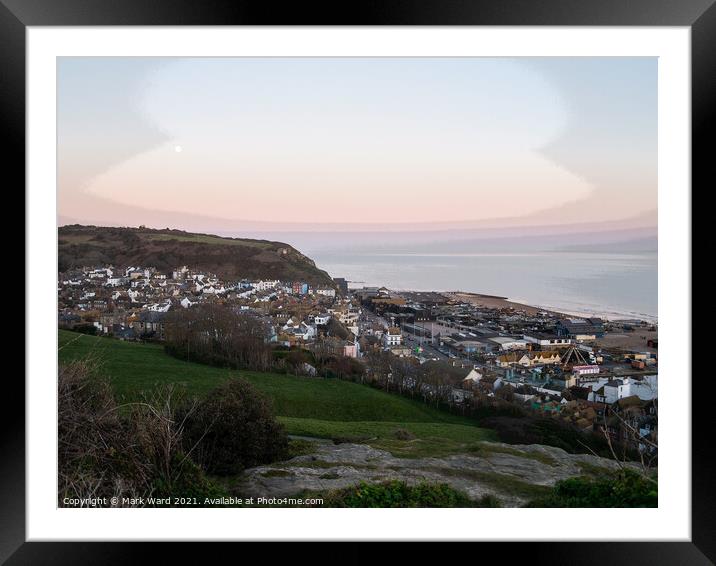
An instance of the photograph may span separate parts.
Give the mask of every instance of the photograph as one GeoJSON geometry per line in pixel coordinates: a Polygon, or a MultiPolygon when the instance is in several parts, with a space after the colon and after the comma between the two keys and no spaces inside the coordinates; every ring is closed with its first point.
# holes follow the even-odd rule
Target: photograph
{"type": "Polygon", "coordinates": [[[657,508],[659,504],[658,416],[659,332],[659,56],[102,56],[56,56],[56,274],[48,262],[43,278],[57,277],[57,508],[657,508]]]}

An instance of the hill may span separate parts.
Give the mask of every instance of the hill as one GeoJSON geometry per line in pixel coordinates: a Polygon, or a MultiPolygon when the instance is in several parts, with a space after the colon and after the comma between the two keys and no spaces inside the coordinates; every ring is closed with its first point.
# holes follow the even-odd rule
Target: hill
{"type": "Polygon", "coordinates": [[[288,281],[298,280],[328,286],[334,286],[332,279],[325,271],[318,269],[313,261],[288,244],[273,241],[223,237],[185,232],[181,230],[71,225],[58,228],[58,271],[86,266],[113,265],[117,267],[136,266],[153,266],[165,273],[183,265],[212,272],[227,279],[278,279],[288,281]]]}
{"type": "Polygon", "coordinates": [[[202,396],[224,380],[237,375],[249,381],[272,400],[275,412],[291,434],[329,438],[370,438],[385,446],[391,442],[397,429],[406,429],[422,441],[414,445],[414,451],[449,451],[465,444],[494,437],[492,432],[475,426],[474,421],[434,409],[422,403],[383,392],[364,385],[334,379],[308,378],[272,373],[229,370],[182,361],[167,355],[160,345],[124,342],[110,338],[96,337],[59,330],[59,363],[89,357],[99,361],[101,374],[108,375],[120,403],[141,400],[142,393],[164,384],[177,384],[190,395],[202,396]]]}

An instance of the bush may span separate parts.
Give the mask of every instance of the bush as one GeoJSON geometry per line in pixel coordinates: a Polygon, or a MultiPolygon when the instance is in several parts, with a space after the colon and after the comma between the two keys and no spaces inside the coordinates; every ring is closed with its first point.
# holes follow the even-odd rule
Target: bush
{"type": "Polygon", "coordinates": [[[530,416],[521,418],[507,417],[492,417],[479,420],[480,426],[494,429],[497,433],[500,441],[511,444],[542,444],[561,448],[570,453],[595,453],[601,456],[611,458],[612,454],[605,438],[590,432],[586,433],[581,431],[570,425],[549,417],[534,417],[530,416]]]}
{"type": "Polygon", "coordinates": [[[108,382],[94,375],[96,371],[95,365],[87,361],[80,361],[60,367],[58,377],[58,497],[60,506],[65,497],[84,497],[94,494],[95,498],[125,493],[138,493],[146,487],[145,474],[127,454],[123,448],[125,438],[123,424],[119,417],[116,404],[108,382]]]}
{"type": "Polygon", "coordinates": [[[395,431],[394,435],[396,439],[403,441],[407,441],[415,439],[415,435],[408,430],[401,428],[395,431]]]}
{"type": "Polygon", "coordinates": [[[118,406],[114,398],[109,382],[101,376],[96,364],[88,360],[82,360],[61,366],[58,377],[58,503],[61,507],[65,497],[74,498],[119,498],[118,506],[122,506],[121,497],[128,498],[182,496],[215,496],[218,492],[181,448],[183,431],[182,421],[175,418],[174,409],[179,402],[172,388],[159,390],[143,402],[118,406]]]}
{"type": "Polygon", "coordinates": [[[90,335],[97,335],[97,331],[98,331],[97,327],[90,323],[83,323],[79,324],[76,324],[71,330],[78,333],[90,335]]]}
{"type": "Polygon", "coordinates": [[[358,486],[344,489],[332,493],[324,500],[324,506],[362,508],[360,507],[381,508],[407,507],[411,508],[424,507],[499,507],[499,502],[490,496],[478,501],[473,501],[464,494],[445,484],[421,483],[415,486],[411,486],[402,481],[394,480],[388,482],[372,484],[361,482],[358,486]]]}
{"type": "Polygon", "coordinates": [[[207,472],[218,475],[228,475],[237,473],[246,468],[287,458],[288,452],[288,438],[282,425],[275,420],[270,402],[245,380],[235,378],[226,382],[215,389],[185,418],[184,449],[191,452],[196,462],[207,472]]]}
{"type": "MultiPolygon", "coordinates": [[[[152,484],[152,494],[158,498],[177,497],[188,499],[196,498],[198,504],[194,505],[183,504],[182,506],[192,506],[203,507],[206,498],[217,499],[228,495],[225,490],[216,485],[205,476],[203,471],[190,459],[184,458],[182,454],[176,454],[174,465],[182,470],[180,474],[170,482],[164,477],[157,477],[152,484]]],[[[162,501],[162,506],[166,506],[162,501]]]]}
{"type": "Polygon", "coordinates": [[[570,507],[593,508],[599,507],[622,508],[658,507],[658,486],[656,480],[648,478],[633,471],[626,469],[618,472],[611,476],[597,479],[593,479],[584,477],[572,478],[558,482],[550,495],[530,502],[528,507],[570,507]]]}

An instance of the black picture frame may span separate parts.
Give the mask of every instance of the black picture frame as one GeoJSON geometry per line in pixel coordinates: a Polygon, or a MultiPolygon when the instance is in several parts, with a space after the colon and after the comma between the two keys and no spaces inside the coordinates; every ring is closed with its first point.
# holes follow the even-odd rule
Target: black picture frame
{"type": "MultiPolygon", "coordinates": [[[[27,26],[208,25],[398,25],[643,26],[686,26],[691,28],[692,82],[692,186],[712,184],[716,173],[706,136],[716,130],[716,0],[371,0],[347,3],[296,3],[278,7],[267,1],[177,0],[0,0],[0,121],[7,142],[5,173],[12,172],[19,185],[25,181],[25,35],[27,26]]],[[[692,541],[684,542],[486,543],[501,546],[509,560],[554,564],[708,564],[716,562],[716,497],[713,485],[716,471],[709,457],[709,395],[695,395],[692,400],[692,541]]],[[[25,503],[24,382],[8,375],[4,383],[6,395],[19,410],[12,418],[6,416],[0,434],[0,560],[10,564],[105,564],[145,562],[152,552],[160,551],[166,564],[171,553],[180,553],[184,560],[207,562],[206,545],[192,544],[175,545],[151,543],[25,543],[25,503]]],[[[363,562],[376,556],[376,543],[354,544],[354,550],[338,550],[344,561],[363,562]]],[[[272,559],[292,559],[307,552],[293,544],[274,545],[271,551],[272,559]]],[[[320,551],[329,560],[336,560],[336,553],[320,551]]],[[[425,548],[415,548],[424,557],[425,548]]],[[[321,558],[312,552],[312,562],[321,558]]],[[[625,523],[625,537],[630,530],[625,523]]]]}

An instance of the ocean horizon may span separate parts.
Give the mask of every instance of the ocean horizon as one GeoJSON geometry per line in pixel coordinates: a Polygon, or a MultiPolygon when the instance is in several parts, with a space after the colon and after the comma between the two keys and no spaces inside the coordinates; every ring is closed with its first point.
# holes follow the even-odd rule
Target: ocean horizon
{"type": "Polygon", "coordinates": [[[435,291],[460,291],[501,296],[512,301],[579,316],[599,316],[609,319],[636,318],[650,322],[658,322],[657,252],[621,253],[554,251],[465,252],[441,253],[367,251],[303,249],[321,267],[333,277],[344,277],[352,288],[367,286],[385,286],[394,290],[435,291]]]}

